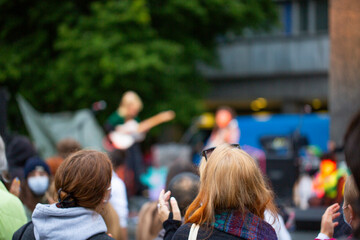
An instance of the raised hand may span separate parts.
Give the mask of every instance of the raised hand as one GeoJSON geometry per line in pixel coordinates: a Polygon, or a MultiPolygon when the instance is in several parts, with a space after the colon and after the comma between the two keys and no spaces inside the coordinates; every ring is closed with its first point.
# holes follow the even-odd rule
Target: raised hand
{"type": "Polygon", "coordinates": [[[170,110],[166,111],[164,111],[160,113],[159,112],[159,116],[161,116],[161,119],[166,122],[166,121],[170,121],[174,119],[176,115],[174,111],[170,110]]]}
{"type": "Polygon", "coordinates": [[[20,193],[20,182],[19,178],[16,177],[15,180],[14,178],[10,187],[10,193],[11,193],[16,196],[19,197],[20,193]]]}
{"type": "Polygon", "coordinates": [[[170,211],[169,202],[168,204],[169,199],[170,199],[171,209],[172,207],[173,219],[176,220],[181,221],[181,215],[180,210],[177,203],[176,199],[173,197],[170,198],[171,193],[170,191],[165,192],[163,189],[160,193],[159,198],[158,208],[158,212],[161,222],[165,222],[169,217],[170,211]]]}
{"type": "Polygon", "coordinates": [[[340,223],[336,222],[333,222],[335,218],[339,217],[340,216],[340,212],[338,212],[340,208],[340,204],[336,203],[327,208],[327,209],[323,215],[322,217],[321,224],[321,232],[331,238],[332,238],[334,233],[334,228],[340,223]]]}

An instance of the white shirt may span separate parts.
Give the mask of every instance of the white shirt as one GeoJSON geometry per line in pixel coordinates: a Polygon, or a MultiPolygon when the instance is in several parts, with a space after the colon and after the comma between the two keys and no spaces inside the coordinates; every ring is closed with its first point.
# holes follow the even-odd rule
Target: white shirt
{"type": "Polygon", "coordinates": [[[279,219],[274,219],[274,218],[268,210],[265,210],[264,216],[264,220],[271,225],[274,229],[276,233],[278,240],[291,240],[291,237],[288,231],[285,226],[283,218],[279,215],[276,217],[279,219]]]}
{"type": "Polygon", "coordinates": [[[119,218],[119,222],[121,227],[125,228],[127,227],[128,209],[128,204],[127,199],[126,188],[124,183],[117,175],[113,170],[113,172],[111,182],[111,186],[112,188],[111,193],[111,197],[109,201],[115,210],[119,218]]]}
{"type": "Polygon", "coordinates": [[[325,234],[321,233],[320,232],[316,238],[317,239],[325,240],[328,239],[332,239],[325,234]]]}

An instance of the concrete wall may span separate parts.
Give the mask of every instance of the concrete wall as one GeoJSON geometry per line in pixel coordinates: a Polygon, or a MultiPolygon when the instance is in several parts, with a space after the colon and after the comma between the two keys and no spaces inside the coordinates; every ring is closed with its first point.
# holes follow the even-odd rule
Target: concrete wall
{"type": "Polygon", "coordinates": [[[205,77],[210,80],[216,78],[226,79],[227,78],[238,78],[259,75],[297,74],[312,73],[327,73],[329,68],[329,38],[326,34],[324,35],[288,37],[278,37],[260,38],[239,40],[233,43],[226,44],[219,46],[218,53],[220,64],[219,68],[208,67],[203,64],[199,64],[199,68],[205,77]]]}

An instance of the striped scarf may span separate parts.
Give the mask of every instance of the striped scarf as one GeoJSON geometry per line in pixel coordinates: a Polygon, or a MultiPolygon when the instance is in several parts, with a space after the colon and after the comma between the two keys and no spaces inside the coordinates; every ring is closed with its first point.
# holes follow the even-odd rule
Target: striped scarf
{"type": "Polygon", "coordinates": [[[263,220],[259,217],[249,212],[247,212],[244,214],[239,211],[226,211],[215,215],[215,222],[213,225],[215,229],[225,232],[232,235],[237,236],[244,239],[255,240],[257,239],[262,240],[277,240],[277,237],[275,231],[272,226],[263,220]]]}

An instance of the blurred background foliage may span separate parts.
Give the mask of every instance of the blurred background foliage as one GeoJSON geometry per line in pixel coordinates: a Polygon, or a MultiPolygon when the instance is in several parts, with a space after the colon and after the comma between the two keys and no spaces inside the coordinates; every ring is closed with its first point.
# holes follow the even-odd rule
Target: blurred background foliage
{"type": "MultiPolygon", "coordinates": [[[[55,0],[51,1],[31,0],[0,0],[0,84],[7,87],[12,96],[20,92],[37,110],[44,112],[56,112],[90,107],[91,103],[104,99],[108,104],[108,108],[98,116],[101,123],[117,107],[122,93],[127,90],[134,90],[142,97],[145,107],[140,117],[148,117],[162,110],[173,109],[177,114],[177,122],[183,125],[188,124],[194,116],[205,110],[202,102],[208,87],[195,66],[199,60],[216,66],[215,46],[217,37],[223,37],[230,33],[240,35],[246,29],[270,29],[277,19],[277,12],[271,0],[107,0],[100,1],[92,0],[55,0]]],[[[9,124],[16,129],[19,116],[13,96],[9,111],[9,124]]]]}

